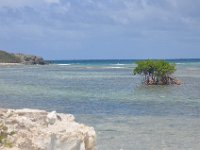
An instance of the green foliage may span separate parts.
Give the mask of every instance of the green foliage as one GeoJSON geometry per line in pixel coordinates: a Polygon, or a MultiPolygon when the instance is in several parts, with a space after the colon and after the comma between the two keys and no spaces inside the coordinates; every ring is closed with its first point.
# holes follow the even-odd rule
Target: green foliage
{"type": "Polygon", "coordinates": [[[20,59],[13,54],[8,53],[4,51],[0,50],[0,63],[19,63],[20,61],[20,59]]]}
{"type": "Polygon", "coordinates": [[[175,64],[171,64],[168,62],[161,60],[144,60],[146,61],[141,61],[137,62],[137,66],[134,70],[134,75],[139,74],[144,75],[145,83],[148,84],[170,84],[172,80],[173,79],[169,76],[172,74],[176,71],[176,67],[175,64]]]}
{"type": "Polygon", "coordinates": [[[8,140],[8,136],[11,136],[15,134],[15,132],[14,131],[8,132],[8,128],[1,122],[0,123],[0,146],[11,147],[13,146],[13,143],[12,142],[8,140]]]}
{"type": "Polygon", "coordinates": [[[137,62],[137,66],[138,65],[134,70],[134,74],[142,74],[147,75],[149,73],[153,72],[155,67],[155,62],[151,60],[147,60],[145,61],[141,61],[137,62]]]}

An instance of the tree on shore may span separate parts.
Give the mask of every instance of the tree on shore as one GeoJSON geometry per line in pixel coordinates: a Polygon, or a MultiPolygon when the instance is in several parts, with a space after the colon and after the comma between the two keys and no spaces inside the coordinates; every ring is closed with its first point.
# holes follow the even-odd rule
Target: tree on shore
{"type": "Polygon", "coordinates": [[[148,85],[159,85],[176,84],[180,84],[180,81],[170,76],[176,71],[176,67],[175,64],[171,64],[168,62],[161,60],[146,60],[142,61],[136,62],[137,66],[134,70],[134,75],[139,74],[144,76],[144,83],[148,85]]]}

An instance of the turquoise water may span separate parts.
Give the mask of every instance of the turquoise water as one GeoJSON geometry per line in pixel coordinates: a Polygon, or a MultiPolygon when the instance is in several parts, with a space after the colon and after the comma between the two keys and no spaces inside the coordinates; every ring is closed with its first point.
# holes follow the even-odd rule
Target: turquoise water
{"type": "Polygon", "coordinates": [[[158,150],[165,149],[174,150],[178,149],[183,150],[199,150],[200,146],[200,60],[176,60],[177,66],[176,77],[183,81],[182,86],[151,86],[149,87],[141,85],[141,76],[132,76],[132,71],[135,66],[132,60],[103,60],[101,61],[89,60],[87,61],[53,61],[54,64],[43,66],[0,66],[0,101],[1,107],[18,108],[24,108],[24,107],[50,110],[74,114],[78,122],[82,122],[94,127],[97,132],[98,150],[115,150],[119,149],[128,150],[158,150]]]}

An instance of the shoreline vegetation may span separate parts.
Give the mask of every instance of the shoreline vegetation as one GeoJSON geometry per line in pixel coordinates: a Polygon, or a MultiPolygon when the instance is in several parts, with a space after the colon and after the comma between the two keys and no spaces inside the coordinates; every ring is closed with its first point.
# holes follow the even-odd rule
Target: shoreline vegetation
{"type": "Polygon", "coordinates": [[[33,55],[28,55],[19,53],[17,54],[9,53],[5,51],[1,50],[0,51],[0,65],[18,65],[22,64],[27,65],[43,65],[48,64],[47,61],[46,61],[41,57],[33,55]]]}

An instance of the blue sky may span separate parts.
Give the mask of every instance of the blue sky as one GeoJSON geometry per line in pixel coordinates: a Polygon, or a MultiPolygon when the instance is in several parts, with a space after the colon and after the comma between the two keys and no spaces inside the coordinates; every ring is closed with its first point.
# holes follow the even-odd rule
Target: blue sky
{"type": "Polygon", "coordinates": [[[131,58],[135,59],[142,58],[200,58],[200,0],[0,0],[0,49],[6,50],[10,52],[17,52],[39,55],[47,59],[110,59],[131,58]]]}

